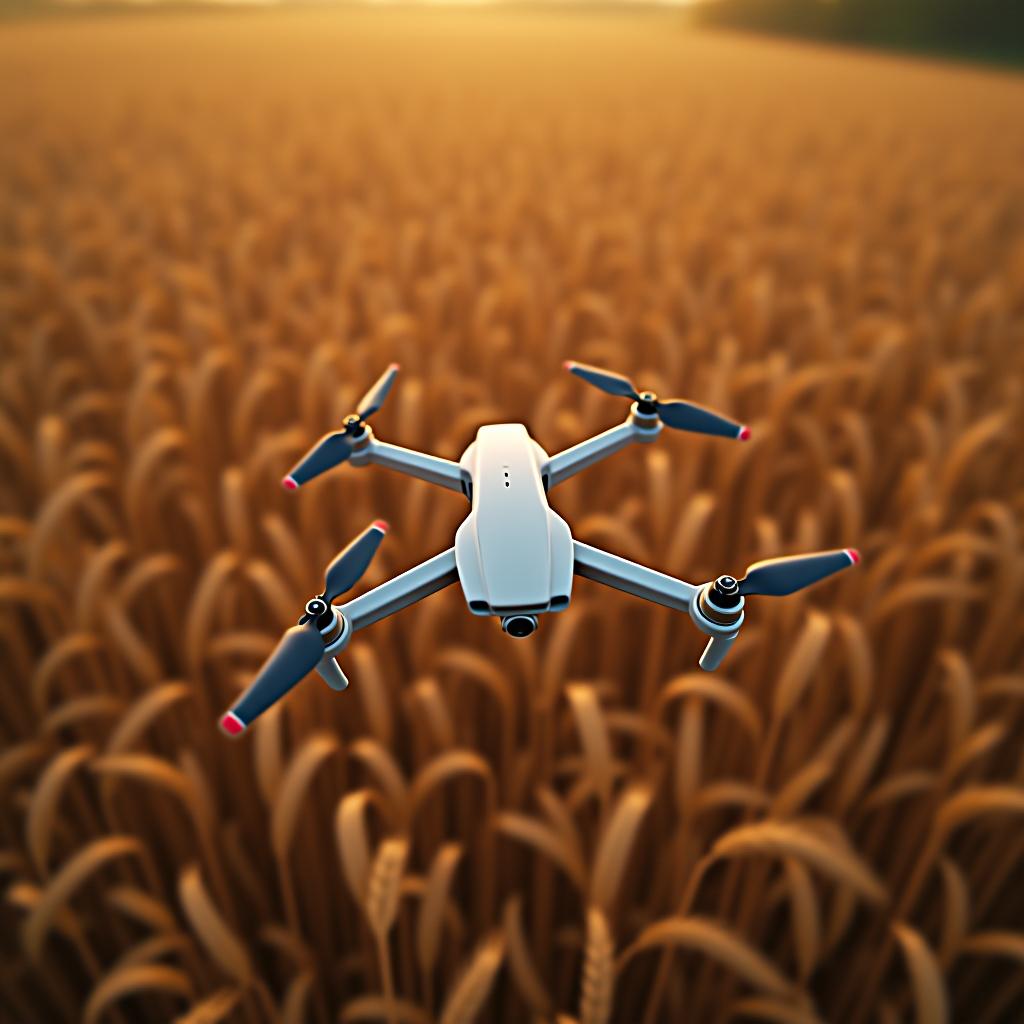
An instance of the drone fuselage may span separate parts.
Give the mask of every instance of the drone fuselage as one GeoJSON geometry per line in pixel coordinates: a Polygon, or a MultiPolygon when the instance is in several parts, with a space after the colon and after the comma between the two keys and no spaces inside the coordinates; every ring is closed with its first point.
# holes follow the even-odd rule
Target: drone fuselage
{"type": "Polygon", "coordinates": [[[566,609],[570,601],[574,560],[572,536],[568,524],[549,507],[543,470],[550,458],[522,424],[495,424],[480,427],[476,437],[462,457],[460,466],[470,479],[471,511],[456,533],[454,548],[459,580],[471,612],[478,615],[525,616],[566,609]]]}

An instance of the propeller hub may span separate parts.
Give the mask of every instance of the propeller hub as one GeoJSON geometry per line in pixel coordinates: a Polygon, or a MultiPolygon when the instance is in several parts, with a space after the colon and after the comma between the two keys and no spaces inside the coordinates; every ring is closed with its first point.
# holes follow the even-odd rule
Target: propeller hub
{"type": "Polygon", "coordinates": [[[656,413],[657,405],[657,395],[651,391],[645,391],[638,394],[637,403],[637,411],[643,415],[651,415],[656,413]]]}
{"type": "Polygon", "coordinates": [[[344,432],[351,436],[360,436],[365,429],[362,419],[358,414],[353,413],[346,416],[343,421],[344,432]]]}
{"type": "Polygon", "coordinates": [[[333,607],[323,594],[309,600],[305,607],[307,619],[313,619],[317,627],[322,633],[335,623],[336,618],[333,607]]]}
{"type": "Polygon", "coordinates": [[[707,585],[701,589],[697,604],[702,617],[717,626],[732,627],[738,624],[742,616],[742,606],[743,602],[736,580],[731,577],[720,577],[715,582],[707,585]],[[719,584],[724,580],[728,580],[734,585],[731,593],[728,588],[720,589],[719,584]]]}
{"type": "Polygon", "coordinates": [[[715,581],[711,589],[711,598],[717,606],[724,609],[736,607],[740,601],[739,583],[735,578],[729,575],[721,575],[715,581]]]}

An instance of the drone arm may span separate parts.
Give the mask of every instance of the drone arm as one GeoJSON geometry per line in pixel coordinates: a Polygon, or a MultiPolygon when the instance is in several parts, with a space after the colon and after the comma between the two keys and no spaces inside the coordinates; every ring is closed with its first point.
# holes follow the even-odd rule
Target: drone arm
{"type": "Polygon", "coordinates": [[[333,690],[344,690],[349,682],[335,659],[348,644],[354,631],[369,625],[445,587],[458,579],[453,547],[402,574],[374,588],[352,601],[334,608],[332,621],[325,627],[305,625],[307,632],[303,633],[302,624],[289,630],[259,675],[221,718],[221,729],[232,735],[239,735],[261,714],[282,698],[301,681],[309,670],[314,669],[333,690]]]}
{"type": "Polygon", "coordinates": [[[549,490],[580,471],[636,442],[646,443],[655,440],[662,426],[656,419],[653,426],[639,426],[632,416],[625,422],[581,442],[549,458],[542,468],[542,476],[546,479],[549,490]]]}
{"type": "Polygon", "coordinates": [[[317,673],[332,689],[339,691],[347,688],[348,680],[338,663],[336,656],[346,647],[354,631],[368,626],[457,581],[458,577],[453,547],[446,551],[376,587],[357,598],[337,608],[345,625],[343,633],[336,642],[328,647],[316,668],[317,673]]]}
{"type": "Polygon", "coordinates": [[[352,631],[366,627],[458,581],[454,546],[343,605],[338,609],[347,621],[352,631]]]}
{"type": "Polygon", "coordinates": [[[466,493],[465,481],[469,479],[458,463],[438,457],[381,441],[371,436],[368,442],[353,453],[351,461],[354,466],[377,464],[461,493],[466,493]]]}
{"type": "Polygon", "coordinates": [[[576,574],[675,610],[687,611],[694,622],[709,638],[699,663],[702,670],[711,671],[717,669],[734,642],[742,620],[742,615],[729,625],[720,624],[708,618],[702,610],[698,598],[703,588],[642,566],[628,560],[574,540],[574,570],[576,574]]]}
{"type": "Polygon", "coordinates": [[[573,540],[574,572],[581,576],[655,603],[677,610],[689,612],[691,604],[698,590],[694,585],[583,543],[573,540]]]}

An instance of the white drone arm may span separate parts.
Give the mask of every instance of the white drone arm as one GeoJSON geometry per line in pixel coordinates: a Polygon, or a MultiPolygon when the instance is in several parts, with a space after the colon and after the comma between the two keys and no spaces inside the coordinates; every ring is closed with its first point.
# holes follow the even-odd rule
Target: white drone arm
{"type": "Polygon", "coordinates": [[[347,621],[351,631],[364,628],[458,581],[454,546],[337,608],[347,621]]]}
{"type": "Polygon", "coordinates": [[[458,463],[432,455],[377,440],[371,435],[369,440],[354,451],[350,461],[356,467],[372,464],[379,465],[461,493],[467,493],[468,476],[458,463]]]}
{"type": "Polygon", "coordinates": [[[701,668],[710,671],[716,669],[730,648],[742,622],[742,598],[731,623],[720,623],[708,617],[708,611],[715,615],[713,606],[700,599],[707,586],[697,586],[580,542],[574,539],[574,572],[578,575],[675,610],[687,612],[701,631],[711,636],[699,662],[701,668]]]}
{"type": "Polygon", "coordinates": [[[578,541],[574,540],[574,572],[578,575],[675,610],[688,612],[699,588],[689,583],[578,541]]]}
{"type": "Polygon", "coordinates": [[[342,605],[335,607],[335,621],[341,623],[341,630],[325,649],[323,656],[315,669],[331,688],[342,691],[349,683],[335,658],[348,644],[355,631],[370,625],[428,596],[458,580],[454,548],[451,548],[342,605]]]}
{"type": "Polygon", "coordinates": [[[655,440],[663,426],[653,417],[644,417],[642,425],[636,421],[642,418],[631,415],[625,422],[581,442],[549,458],[542,468],[542,476],[547,482],[548,490],[586,468],[636,442],[647,443],[655,440]]]}
{"type": "Polygon", "coordinates": [[[282,480],[282,485],[289,490],[297,489],[327,471],[349,461],[356,467],[374,463],[467,495],[469,491],[469,476],[458,464],[452,461],[376,440],[367,420],[380,409],[390,390],[398,371],[398,364],[391,364],[360,401],[355,411],[344,418],[341,428],[323,436],[307,451],[282,480]]]}

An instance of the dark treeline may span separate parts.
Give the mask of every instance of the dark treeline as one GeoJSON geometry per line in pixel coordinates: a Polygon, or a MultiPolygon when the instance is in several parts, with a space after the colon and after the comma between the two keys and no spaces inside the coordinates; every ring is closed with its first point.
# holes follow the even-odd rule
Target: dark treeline
{"type": "Polygon", "coordinates": [[[707,23],[843,41],[1020,63],[1024,62],[1024,0],[708,0],[700,9],[700,18],[707,23]]]}

